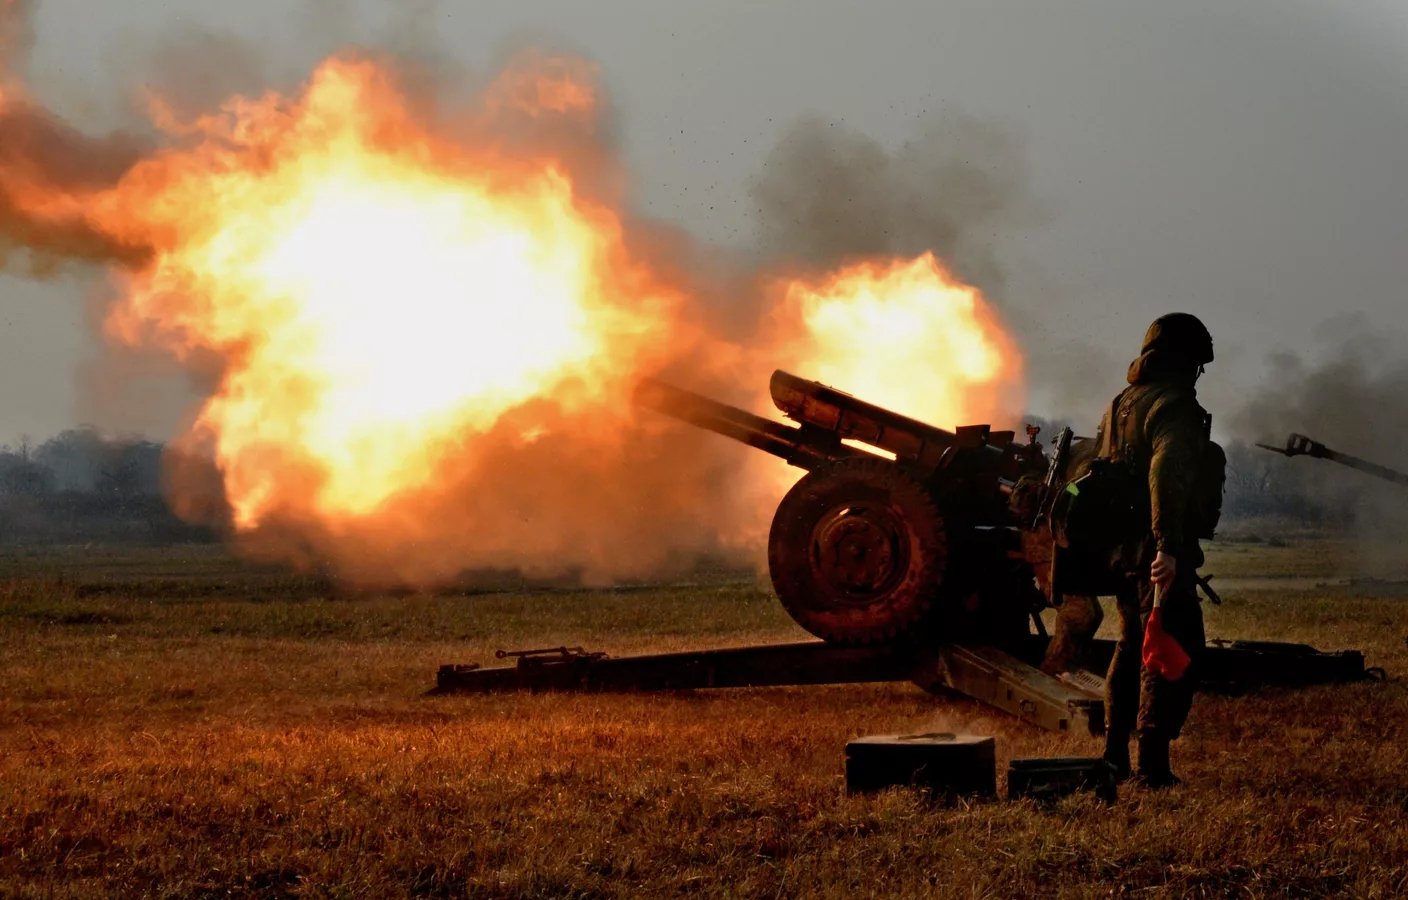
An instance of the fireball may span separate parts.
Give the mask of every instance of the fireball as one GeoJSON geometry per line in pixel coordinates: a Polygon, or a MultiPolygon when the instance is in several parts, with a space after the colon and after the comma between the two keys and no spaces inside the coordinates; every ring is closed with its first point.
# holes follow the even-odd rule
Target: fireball
{"type": "Polygon", "coordinates": [[[1009,418],[1021,408],[1021,355],[978,290],[955,279],[930,253],[912,259],[874,260],[851,265],[823,277],[786,282],[774,318],[779,364],[807,378],[823,382],[867,401],[945,428],[1009,418]]]}
{"type": "MultiPolygon", "coordinates": [[[[216,110],[185,121],[157,98],[150,103],[158,147],[92,139],[47,118],[29,133],[61,145],[67,153],[40,152],[40,143],[0,143],[0,227],[39,250],[108,262],[115,295],[104,325],[111,340],[172,355],[209,386],[172,458],[172,505],[189,513],[227,506],[241,545],[263,555],[332,561],[351,579],[435,582],[474,566],[577,573],[596,581],[655,571],[757,534],[771,512],[778,478],[766,461],[633,412],[628,398],[638,378],[668,368],[696,386],[733,393],[765,390],[768,371],[779,366],[936,424],[983,421],[1010,411],[1018,402],[1019,355],[976,290],[953,279],[933,257],[871,261],[783,282],[753,299],[773,309],[761,334],[724,326],[664,254],[679,239],[634,220],[612,194],[620,174],[592,116],[600,98],[589,63],[531,52],[453,117],[400,90],[389,68],[365,58],[335,57],[320,65],[299,93],[232,98],[216,110]]],[[[17,124],[48,116],[3,85],[17,124]]]]}
{"type": "MultiPolygon", "coordinates": [[[[102,227],[154,247],[149,265],[132,274],[108,326],[119,339],[157,344],[183,359],[210,352],[226,362],[218,389],[201,410],[195,427],[212,441],[238,527],[253,527],[275,509],[306,504],[323,520],[370,515],[387,499],[423,486],[442,455],[532,398],[548,397],[565,406],[602,401],[635,366],[648,338],[667,329],[673,297],[650,287],[624,254],[618,218],[577,195],[569,173],[555,159],[506,159],[487,149],[444,142],[409,118],[404,101],[371,63],[336,60],[322,65],[296,103],[275,96],[230,105],[222,117],[189,128],[200,140],[142,163],[96,204],[102,227]]],[[[560,98],[562,73],[557,71],[547,97],[560,98]]]]}

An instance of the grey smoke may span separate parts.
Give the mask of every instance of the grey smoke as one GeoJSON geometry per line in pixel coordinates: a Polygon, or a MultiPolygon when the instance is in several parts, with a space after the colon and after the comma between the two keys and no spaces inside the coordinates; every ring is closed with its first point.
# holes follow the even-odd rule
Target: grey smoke
{"type": "Polygon", "coordinates": [[[1309,361],[1297,354],[1282,351],[1269,358],[1269,371],[1258,391],[1232,419],[1234,432],[1245,439],[1280,442],[1290,430],[1306,433],[1331,446],[1393,466],[1408,469],[1408,361],[1401,340],[1360,323],[1352,326],[1353,332],[1336,342],[1324,362],[1309,361]]]}
{"type": "Polygon", "coordinates": [[[801,120],[784,135],[749,188],[757,210],[760,251],[767,256],[815,265],[834,265],[853,258],[880,254],[912,255],[932,250],[961,277],[992,295],[1000,290],[1005,270],[994,249],[996,230],[1039,222],[1044,214],[1031,190],[1024,144],[1014,132],[963,113],[944,113],[924,123],[916,135],[893,149],[849,127],[814,117],[801,120]]]}
{"type": "MultiPolygon", "coordinates": [[[[1336,334],[1318,358],[1282,351],[1268,358],[1268,372],[1253,395],[1227,421],[1236,440],[1281,446],[1292,431],[1304,434],[1334,449],[1408,473],[1408,356],[1403,352],[1403,337],[1372,328],[1364,320],[1354,319],[1328,322],[1324,330],[1336,334]]],[[[1301,515],[1314,515],[1318,511],[1364,531],[1408,534],[1408,490],[1328,461],[1309,458],[1282,459],[1264,451],[1232,453],[1230,477],[1237,481],[1264,484],[1269,491],[1306,498],[1308,505],[1301,515]]]]}
{"type": "Polygon", "coordinates": [[[29,0],[3,0],[0,4],[0,76],[14,68],[22,67],[33,44],[34,36],[32,25],[33,2],[29,0]]]}

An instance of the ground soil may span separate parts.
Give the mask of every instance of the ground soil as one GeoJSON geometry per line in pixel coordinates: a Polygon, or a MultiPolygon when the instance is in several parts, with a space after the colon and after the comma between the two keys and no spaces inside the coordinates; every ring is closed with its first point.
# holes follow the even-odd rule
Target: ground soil
{"type": "Polygon", "coordinates": [[[922,895],[926,896],[1315,895],[1403,896],[1408,890],[1408,646],[1408,563],[1398,547],[1300,539],[1215,547],[1207,569],[1223,577],[1225,605],[1206,608],[1210,636],[1304,641],[1326,649],[1359,648],[1389,675],[1385,682],[1200,698],[1174,759],[1185,786],[1160,793],[1125,788],[1114,808],[1080,795],[1046,806],[998,801],[935,807],[905,790],[848,798],[841,773],[843,744],[858,735],[938,729],[996,735],[1000,772],[1012,756],[1097,754],[1095,738],[1040,732],[969,702],[937,699],[904,684],[619,696],[423,696],[442,662],[489,661],[495,648],[573,644],[619,653],[801,638],[764,583],[751,573],[697,572],[677,583],[606,590],[528,588],[509,579],[490,590],[353,592],[318,578],[243,563],[210,546],[118,550],[90,547],[8,553],[0,570],[0,896],[291,896],[922,895]]]}

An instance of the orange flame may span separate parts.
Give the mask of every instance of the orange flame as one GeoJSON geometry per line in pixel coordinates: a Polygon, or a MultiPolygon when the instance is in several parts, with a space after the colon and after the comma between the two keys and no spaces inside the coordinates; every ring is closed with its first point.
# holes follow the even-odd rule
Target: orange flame
{"type": "Polygon", "coordinates": [[[867,401],[942,427],[990,422],[1008,417],[1021,408],[1021,355],[977,289],[956,280],[932,255],[926,253],[911,260],[863,261],[817,280],[799,279],[787,283],[772,326],[780,336],[776,358],[805,377],[826,383],[867,401]]]}
{"type": "Polygon", "coordinates": [[[580,59],[547,56],[535,51],[527,51],[519,57],[516,65],[500,76],[485,97],[485,107],[492,114],[507,110],[513,110],[535,116],[550,114],[592,114],[599,104],[595,85],[595,67],[580,59]]]}
{"type": "Polygon", "coordinates": [[[152,341],[182,357],[210,350],[228,362],[220,389],[202,410],[197,426],[212,435],[238,527],[252,527],[289,500],[281,490],[291,462],[317,475],[312,510],[325,520],[370,515],[384,500],[424,485],[447,442],[489,430],[504,413],[535,397],[552,396],[560,404],[602,403],[635,370],[648,344],[668,328],[674,296],[651,287],[625,256],[620,223],[615,215],[576,196],[568,173],[555,161],[508,159],[438,141],[406,116],[405,105],[371,63],[335,60],[320,67],[300,101],[291,106],[275,96],[230,106],[225,116],[198,123],[199,144],[140,164],[97,207],[105,229],[154,244],[152,263],[132,277],[126,298],[109,319],[110,332],[126,341],[152,341]]]}
{"type": "Polygon", "coordinates": [[[627,398],[636,379],[672,363],[693,386],[757,390],[777,365],[938,425],[983,421],[1016,409],[1021,357],[975,289],[956,282],[930,254],[908,261],[870,261],[824,275],[776,283],[765,333],[738,343],[707,332],[703,305],[661,261],[641,253],[636,224],[586,185],[606,157],[587,118],[599,99],[586,63],[535,56],[500,76],[454,133],[431,126],[377,63],[341,57],[323,63],[298,97],[234,98],[217,112],[184,123],[156,100],[152,115],[169,142],[106,185],[47,178],[42,165],[0,168],[0,193],[57,245],[71,235],[112,261],[120,295],[105,324],[114,340],[161,349],[198,371],[216,370],[217,382],[181,444],[213,454],[236,529],[248,533],[291,533],[365,577],[440,578],[472,565],[513,565],[540,569],[593,566],[608,576],[658,563],[676,547],[718,547],[770,517],[773,477],[756,477],[762,458],[705,436],[667,437],[658,420],[635,421],[627,398]],[[524,120],[560,119],[537,145],[523,139],[524,120]]]}

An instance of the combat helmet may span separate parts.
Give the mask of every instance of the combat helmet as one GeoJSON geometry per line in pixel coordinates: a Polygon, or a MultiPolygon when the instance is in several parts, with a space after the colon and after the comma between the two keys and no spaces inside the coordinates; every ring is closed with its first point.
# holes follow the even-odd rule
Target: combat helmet
{"type": "Polygon", "coordinates": [[[1178,354],[1200,366],[1212,362],[1214,358],[1212,338],[1208,330],[1196,316],[1181,311],[1160,316],[1150,325],[1143,342],[1142,353],[1157,349],[1178,354]]]}

